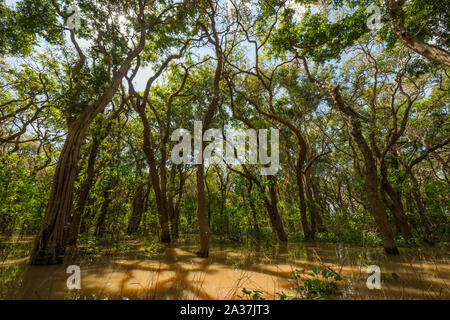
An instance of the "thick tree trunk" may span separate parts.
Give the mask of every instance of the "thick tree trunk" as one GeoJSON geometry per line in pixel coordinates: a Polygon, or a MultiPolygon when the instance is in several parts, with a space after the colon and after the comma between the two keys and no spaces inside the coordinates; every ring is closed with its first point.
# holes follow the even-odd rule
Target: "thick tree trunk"
{"type": "Polygon", "coordinates": [[[143,181],[137,188],[135,194],[133,198],[132,208],[132,212],[127,229],[127,235],[131,235],[137,232],[145,209],[145,204],[148,199],[148,193],[144,189],[149,183],[149,181],[143,181]]]}
{"type": "Polygon", "coordinates": [[[304,189],[304,185],[303,181],[301,168],[297,164],[296,173],[296,178],[299,195],[300,203],[300,207],[301,221],[305,239],[313,239],[314,235],[312,231],[309,226],[307,216],[307,206],[305,198],[304,189]]]}
{"type": "Polygon", "coordinates": [[[388,182],[382,182],[383,186],[382,187],[382,193],[384,190],[391,200],[391,202],[387,199],[385,201],[391,212],[392,213],[397,227],[405,240],[407,241],[413,237],[410,224],[406,215],[405,214],[403,205],[401,199],[401,195],[395,190],[392,187],[388,182]]]}
{"type": "MultiPolygon", "coordinates": [[[[339,91],[339,87],[332,88],[325,85],[320,85],[323,89],[328,91],[332,98],[334,103],[338,108],[342,112],[349,118],[351,126],[351,134],[358,146],[363,156],[365,167],[364,171],[365,181],[365,188],[369,204],[369,208],[371,213],[374,218],[381,236],[386,253],[393,254],[400,254],[394,240],[393,232],[378,192],[378,180],[376,163],[371,150],[364,137],[361,130],[361,124],[357,114],[345,102],[339,91]]],[[[307,75],[311,78],[310,74],[307,75]]]]}
{"type": "Polygon", "coordinates": [[[165,243],[170,243],[171,239],[170,237],[169,220],[168,216],[167,203],[166,199],[162,197],[159,187],[157,172],[156,174],[151,174],[151,178],[155,193],[156,202],[159,220],[161,230],[160,235],[160,242],[165,243]]]}
{"type": "Polygon", "coordinates": [[[66,229],[65,223],[72,210],[73,193],[74,183],[76,178],[77,164],[80,154],[80,149],[87,130],[88,124],[81,121],[76,121],[70,127],[56,167],[49,199],[47,205],[43,224],[37,237],[30,258],[30,264],[35,265],[42,265],[61,263],[65,252],[64,233],[66,229]]]}
{"type": "Polygon", "coordinates": [[[321,232],[325,232],[326,230],[323,225],[323,222],[319,212],[320,211],[318,207],[315,199],[313,195],[312,186],[312,179],[310,179],[308,172],[305,176],[306,182],[306,194],[308,199],[311,215],[311,219],[314,221],[315,229],[314,231],[321,232]]]}
{"type": "MultiPolygon", "coordinates": [[[[403,238],[407,241],[413,237],[412,233],[411,226],[405,213],[400,192],[393,187],[388,180],[388,173],[386,163],[384,158],[380,165],[381,187],[381,192],[384,201],[386,205],[389,209],[393,215],[395,223],[399,232],[402,234],[403,238]],[[386,194],[388,195],[391,200],[387,199],[386,194]]],[[[396,158],[394,153],[394,157],[392,163],[394,169],[398,169],[398,162],[396,158]]]]}
{"type": "Polygon", "coordinates": [[[167,208],[167,199],[165,193],[163,194],[160,183],[160,176],[159,178],[154,152],[152,146],[151,135],[151,131],[148,119],[144,107],[139,107],[135,107],[141,118],[144,127],[143,134],[143,150],[148,164],[150,169],[150,180],[154,191],[159,221],[161,230],[160,233],[160,242],[165,243],[170,243],[171,239],[170,238],[169,219],[168,215],[169,215],[167,208]]]}
{"type": "Polygon", "coordinates": [[[277,235],[278,240],[281,242],[286,242],[288,241],[286,233],[285,233],[281,218],[280,217],[278,211],[276,207],[272,205],[267,205],[269,206],[266,206],[270,220],[272,228],[273,228],[277,235]]]}
{"type": "Polygon", "coordinates": [[[280,242],[287,242],[288,240],[286,233],[285,233],[281,217],[278,211],[277,206],[278,201],[277,199],[273,177],[269,175],[269,190],[270,202],[267,206],[268,212],[272,226],[275,230],[277,234],[278,238],[280,242]]]}
{"type": "Polygon", "coordinates": [[[380,198],[378,192],[378,183],[376,167],[370,164],[366,164],[365,184],[365,188],[370,208],[382,238],[384,247],[386,252],[390,254],[397,254],[399,253],[395,243],[391,227],[387,218],[387,216],[380,198]]]}
{"type": "Polygon", "coordinates": [[[85,210],[86,203],[88,199],[90,190],[92,186],[94,181],[95,171],[95,163],[99,148],[100,144],[100,139],[94,137],[90,151],[86,173],[87,173],[86,179],[81,186],[78,195],[77,203],[75,209],[74,213],[71,220],[71,224],[66,241],[66,245],[76,245],[77,240],[81,221],[81,217],[85,210]]]}
{"type": "Polygon", "coordinates": [[[109,85],[97,101],[87,107],[69,127],[68,133],[56,167],[49,199],[46,210],[43,224],[37,237],[30,258],[30,264],[37,265],[55,264],[61,262],[65,251],[64,234],[64,224],[71,213],[73,197],[73,190],[77,169],[77,163],[79,159],[81,145],[89,126],[98,113],[102,112],[107,105],[112,99],[129,68],[134,59],[138,56],[145,46],[147,29],[145,22],[141,22],[141,36],[138,44],[133,51],[128,54],[118,69],[114,72],[109,85]]]}
{"type": "Polygon", "coordinates": [[[365,190],[366,192],[370,210],[374,218],[381,236],[386,253],[393,254],[399,254],[397,247],[395,243],[393,233],[381,199],[378,190],[378,185],[377,167],[371,151],[361,132],[361,125],[359,121],[352,118],[351,123],[352,128],[351,132],[357,144],[363,155],[365,166],[364,172],[365,176],[365,190]]]}
{"type": "Polygon", "coordinates": [[[199,225],[200,239],[200,247],[196,254],[200,257],[204,258],[208,257],[209,253],[209,246],[210,230],[208,221],[206,217],[206,197],[204,187],[204,164],[198,164],[197,167],[196,177],[197,185],[197,217],[199,225]]]}
{"type": "MultiPolygon", "coordinates": [[[[205,28],[204,30],[207,35],[209,40],[215,47],[215,55],[217,59],[217,63],[214,76],[213,85],[213,90],[210,102],[206,111],[203,116],[201,139],[203,140],[204,132],[208,130],[213,120],[219,105],[219,100],[221,93],[220,83],[222,75],[224,60],[221,44],[216,28],[215,13],[210,16],[211,28],[211,33],[205,28]]],[[[197,214],[200,236],[200,247],[196,254],[200,257],[208,257],[209,253],[209,240],[211,231],[210,230],[208,221],[206,217],[206,199],[204,181],[204,167],[203,156],[201,159],[201,164],[197,164],[196,178],[197,196],[197,214]]],[[[198,120],[202,115],[202,110],[199,108],[196,115],[198,120]]],[[[203,151],[206,144],[202,141],[201,145],[203,151]]]]}
{"type": "MultiPolygon", "coordinates": [[[[313,196],[314,199],[316,199],[316,205],[318,205],[318,211],[325,213],[327,212],[326,201],[326,200],[321,198],[319,194],[317,181],[313,178],[311,178],[311,184],[313,196]]],[[[325,232],[327,231],[323,223],[322,218],[319,213],[320,220],[319,227],[322,229],[318,231],[320,232],[325,232]]]]}
{"type": "Polygon", "coordinates": [[[391,213],[392,213],[395,227],[397,231],[397,232],[401,234],[401,227],[399,221],[396,217],[396,210],[397,210],[392,202],[388,198],[388,196],[385,190],[381,189],[381,198],[386,207],[388,208],[391,213]]]}

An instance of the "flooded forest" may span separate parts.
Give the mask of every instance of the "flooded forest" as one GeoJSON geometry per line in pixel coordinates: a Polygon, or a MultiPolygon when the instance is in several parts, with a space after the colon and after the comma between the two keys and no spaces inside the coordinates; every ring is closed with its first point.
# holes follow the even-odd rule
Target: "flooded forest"
{"type": "Polygon", "coordinates": [[[0,300],[344,300],[450,300],[450,5],[449,1],[393,0],[0,0],[0,300]]]}

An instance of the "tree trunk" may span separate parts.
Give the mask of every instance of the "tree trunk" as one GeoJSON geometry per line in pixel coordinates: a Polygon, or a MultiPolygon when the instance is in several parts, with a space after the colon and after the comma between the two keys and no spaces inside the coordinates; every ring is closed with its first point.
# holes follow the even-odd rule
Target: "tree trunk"
{"type": "Polygon", "coordinates": [[[411,227],[409,223],[408,219],[405,215],[403,205],[401,201],[401,195],[391,186],[387,180],[382,182],[382,186],[381,191],[389,196],[391,200],[391,203],[384,195],[384,199],[386,204],[393,215],[396,225],[400,233],[402,234],[403,238],[407,241],[412,238],[412,234],[411,227]]]}
{"type": "Polygon", "coordinates": [[[67,218],[71,213],[72,207],[74,183],[76,178],[77,164],[80,154],[80,149],[88,127],[89,123],[81,121],[75,121],[70,127],[56,167],[49,199],[47,205],[43,224],[37,237],[30,258],[30,264],[35,265],[44,265],[61,263],[65,252],[64,233],[66,229],[65,223],[67,218]]]}
{"type": "Polygon", "coordinates": [[[386,252],[390,254],[397,254],[399,253],[394,240],[392,230],[382,203],[379,197],[378,192],[378,184],[377,178],[376,167],[370,164],[366,164],[365,184],[365,188],[370,208],[382,238],[384,247],[386,252]]]}
{"type": "Polygon", "coordinates": [[[357,144],[363,155],[365,166],[364,172],[365,176],[365,188],[367,195],[370,210],[374,218],[380,233],[386,253],[391,254],[400,254],[395,243],[393,233],[381,199],[378,192],[378,184],[377,167],[371,151],[361,132],[361,125],[359,121],[355,119],[351,119],[351,124],[352,128],[351,132],[357,144]]]}
{"type": "Polygon", "coordinates": [[[66,241],[66,245],[76,245],[77,240],[80,226],[81,218],[82,215],[85,210],[87,200],[88,200],[90,190],[92,186],[94,181],[95,171],[95,163],[99,148],[100,144],[100,139],[94,136],[91,148],[88,161],[87,170],[86,169],[87,174],[86,179],[81,186],[78,195],[77,203],[75,209],[74,213],[71,220],[71,224],[66,241]]]}
{"type": "MultiPolygon", "coordinates": [[[[315,204],[319,206],[318,211],[325,213],[327,212],[326,204],[326,200],[321,198],[319,195],[318,187],[317,186],[317,181],[313,178],[311,178],[311,186],[314,200],[315,198],[316,200],[315,204]]],[[[322,229],[318,231],[320,232],[326,232],[326,229],[323,223],[321,216],[319,214],[320,219],[319,228],[321,228],[322,229]]]]}
{"type": "Polygon", "coordinates": [[[151,131],[149,123],[147,116],[145,112],[145,107],[141,107],[137,106],[136,109],[140,116],[144,127],[143,132],[143,150],[148,164],[150,169],[150,180],[154,191],[159,221],[161,230],[160,233],[160,242],[165,243],[170,243],[171,239],[170,238],[169,219],[168,215],[166,195],[162,193],[154,152],[152,146],[151,135],[151,131]]]}
{"type": "Polygon", "coordinates": [[[61,262],[65,251],[64,234],[64,224],[71,213],[73,196],[73,188],[76,177],[77,165],[79,158],[81,145],[89,126],[94,119],[107,105],[112,99],[133,61],[141,52],[145,46],[147,29],[144,22],[141,22],[141,32],[138,45],[127,55],[118,69],[114,72],[109,85],[94,103],[86,107],[73,123],[69,123],[68,133],[56,167],[49,199],[46,210],[43,224],[37,237],[30,258],[30,264],[37,265],[55,264],[61,262]]]}
{"type": "MultiPolygon", "coordinates": [[[[222,73],[224,61],[223,53],[221,47],[221,43],[216,29],[215,12],[210,16],[211,28],[212,33],[210,33],[205,28],[204,30],[207,35],[209,40],[215,47],[215,55],[217,59],[217,63],[214,76],[213,85],[213,90],[210,102],[206,111],[203,116],[202,130],[201,135],[202,142],[201,145],[202,150],[204,150],[205,144],[203,138],[205,131],[209,129],[219,105],[219,99],[221,94],[220,81],[222,77],[222,73]]],[[[200,247],[197,252],[197,256],[206,258],[209,254],[209,240],[211,231],[210,230],[208,221],[206,217],[206,201],[204,181],[204,167],[203,156],[200,164],[197,164],[196,178],[197,196],[197,214],[200,236],[200,247]]],[[[201,113],[201,108],[197,108],[197,119],[200,119],[201,113]]]]}
{"type": "MultiPolygon", "coordinates": [[[[388,179],[388,171],[385,158],[383,158],[380,165],[381,187],[381,194],[383,195],[383,199],[393,215],[396,225],[406,242],[413,237],[410,223],[405,213],[403,205],[400,191],[391,185],[388,179]],[[386,194],[388,195],[391,200],[391,202],[387,199],[386,194]]],[[[392,154],[392,167],[397,170],[399,166],[395,150],[392,154]]]]}
{"type": "MultiPolygon", "coordinates": [[[[351,134],[359,148],[363,156],[365,165],[364,173],[365,179],[365,188],[369,204],[369,208],[371,213],[374,218],[381,236],[386,253],[393,254],[400,254],[394,240],[393,232],[378,192],[378,187],[377,166],[371,150],[364,137],[361,130],[361,124],[356,112],[347,105],[340,93],[338,86],[332,88],[325,85],[319,85],[324,89],[328,91],[334,103],[340,111],[344,113],[350,120],[351,134]]],[[[311,76],[308,72],[308,75],[311,80],[311,76]]]]}
{"type": "Polygon", "coordinates": [[[280,242],[287,242],[288,240],[286,233],[285,233],[281,217],[279,214],[277,207],[278,200],[277,199],[273,177],[269,175],[269,190],[270,202],[267,207],[272,226],[275,230],[277,234],[278,238],[280,242]]]}
{"type": "Polygon", "coordinates": [[[127,230],[127,235],[131,235],[137,232],[142,218],[142,216],[145,210],[145,205],[148,196],[148,192],[144,191],[144,188],[148,185],[149,181],[143,181],[137,188],[135,194],[133,198],[132,209],[132,214],[130,218],[127,230]]]}
{"type": "Polygon", "coordinates": [[[200,239],[200,247],[196,254],[200,257],[204,258],[208,257],[209,253],[209,246],[210,230],[208,221],[206,217],[206,197],[204,187],[204,164],[198,164],[197,167],[196,178],[197,184],[197,217],[199,225],[200,239]]]}
{"type": "Polygon", "coordinates": [[[167,206],[167,202],[165,198],[162,197],[157,180],[158,179],[157,175],[153,174],[152,177],[153,186],[155,191],[155,195],[157,208],[161,231],[160,234],[160,242],[165,243],[170,243],[171,239],[170,237],[169,222],[167,206]],[[155,185],[158,187],[155,189],[155,185]]]}
{"type": "Polygon", "coordinates": [[[310,209],[311,215],[312,220],[314,220],[315,229],[314,231],[320,232],[324,232],[326,231],[323,225],[323,222],[321,217],[319,213],[319,209],[316,202],[315,198],[313,197],[312,184],[312,179],[310,179],[308,172],[305,176],[306,182],[306,196],[307,194],[310,209]]]}
{"type": "MultiPolygon", "coordinates": [[[[305,239],[313,239],[314,235],[312,231],[309,226],[307,216],[307,208],[304,191],[304,184],[303,182],[301,166],[297,165],[296,170],[296,178],[299,195],[300,203],[300,207],[301,221],[305,239]]],[[[301,160],[296,160],[299,161],[301,160]]]]}

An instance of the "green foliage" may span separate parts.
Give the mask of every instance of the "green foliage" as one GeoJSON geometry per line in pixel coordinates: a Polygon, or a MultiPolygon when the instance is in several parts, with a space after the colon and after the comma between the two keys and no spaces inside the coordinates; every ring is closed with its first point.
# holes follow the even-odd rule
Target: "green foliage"
{"type": "Polygon", "coordinates": [[[23,0],[17,2],[15,7],[9,6],[3,1],[0,4],[0,55],[26,55],[30,53],[35,45],[37,45],[39,37],[41,37],[50,43],[55,44],[63,40],[62,30],[56,26],[58,25],[56,11],[49,0],[23,0]]]}
{"type": "Polygon", "coordinates": [[[290,281],[293,286],[293,289],[296,295],[292,296],[283,292],[277,294],[281,300],[298,299],[298,298],[307,299],[320,299],[337,293],[337,282],[342,281],[342,278],[338,274],[331,270],[327,269],[322,269],[318,266],[314,266],[311,273],[305,273],[305,269],[291,271],[290,276],[290,281]]]}
{"type": "Polygon", "coordinates": [[[242,289],[243,296],[238,295],[239,298],[247,300],[265,300],[262,296],[262,292],[258,290],[248,290],[245,288],[242,289]]]}
{"type": "Polygon", "coordinates": [[[155,255],[164,253],[166,250],[166,246],[155,242],[149,246],[145,248],[146,257],[150,258],[155,255]]]}
{"type": "Polygon", "coordinates": [[[0,233],[4,235],[11,234],[35,234],[39,230],[42,217],[45,209],[49,186],[48,175],[44,174],[34,174],[29,171],[25,163],[21,162],[17,156],[14,155],[9,157],[4,157],[0,163],[0,233]]]}

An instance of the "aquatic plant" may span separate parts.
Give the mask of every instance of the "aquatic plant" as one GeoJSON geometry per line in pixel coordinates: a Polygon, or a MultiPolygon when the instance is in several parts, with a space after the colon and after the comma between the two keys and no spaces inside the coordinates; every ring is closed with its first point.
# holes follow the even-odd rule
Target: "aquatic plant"
{"type": "Polygon", "coordinates": [[[293,285],[294,296],[289,293],[279,292],[276,293],[281,300],[308,299],[320,299],[337,293],[337,282],[342,280],[341,276],[335,272],[329,269],[322,269],[318,266],[314,266],[311,273],[305,273],[305,269],[299,270],[297,269],[290,272],[290,281],[293,285]]]}

